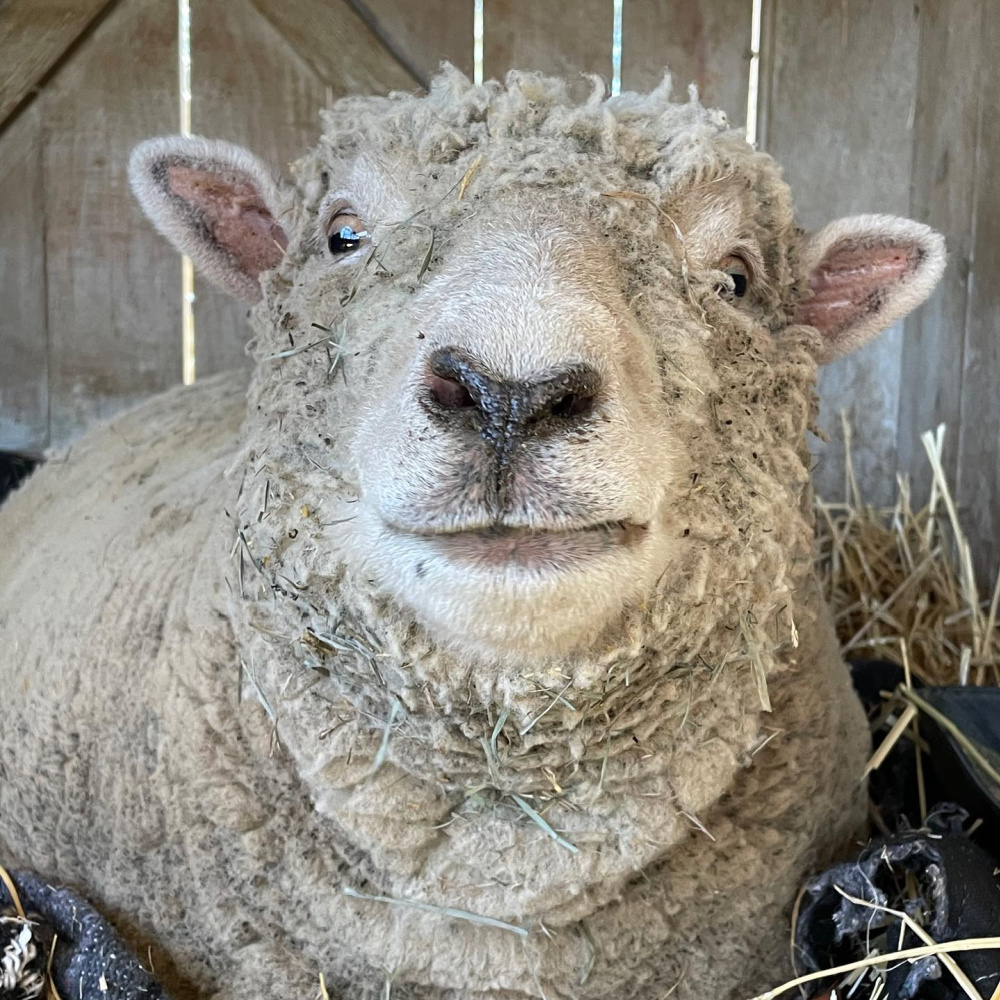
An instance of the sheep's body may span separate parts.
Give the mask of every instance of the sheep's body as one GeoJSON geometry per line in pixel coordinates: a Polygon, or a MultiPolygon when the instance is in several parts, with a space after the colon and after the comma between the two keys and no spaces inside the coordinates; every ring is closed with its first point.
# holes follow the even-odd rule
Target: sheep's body
{"type": "Polygon", "coordinates": [[[175,390],[87,434],[64,461],[44,466],[4,507],[0,599],[4,696],[0,701],[0,858],[79,887],[119,923],[141,955],[151,944],[154,966],[173,994],[253,1000],[266,996],[313,997],[320,972],[348,998],[382,996],[386,974],[372,946],[416,922],[438,951],[395,954],[394,997],[532,997],[532,966],[548,997],[658,997],[683,974],[676,995],[697,1000],[736,998],[774,982],[786,969],[788,908],[800,878],[848,841],[862,817],[855,780],[864,755],[863,727],[825,618],[800,621],[802,670],[772,685],[778,737],[761,750],[725,797],[697,816],[714,839],[695,830],[586,924],[594,952],[574,922],[534,936],[528,948],[512,933],[380,906],[361,912],[339,890],[355,882],[334,827],[317,812],[286,754],[272,746],[270,721],[257,703],[237,705],[239,659],[228,617],[228,594],[223,572],[231,541],[223,511],[233,492],[222,473],[234,457],[245,398],[243,379],[231,375],[188,390],[175,390]],[[619,934],[622,920],[633,926],[626,941],[619,934]]]}
{"type": "Polygon", "coordinates": [[[799,880],[849,843],[864,817],[859,777],[868,737],[812,576],[812,517],[805,435],[815,419],[815,365],[903,314],[932,288],[944,260],[939,240],[919,225],[875,216],[846,221],[804,241],[776,165],[727,131],[723,115],[655,93],[571,104],[562,82],[526,75],[477,89],[454,72],[438,78],[428,98],[348,99],[328,113],[322,143],[296,166],[296,187],[279,187],[246,152],[193,139],[147,143],[132,161],[134,187],[160,226],[220,282],[264,300],[253,312],[255,373],[170,393],[86,435],[65,462],[48,464],[0,511],[0,858],[74,885],[159,952],[157,967],[180,995],[315,997],[321,972],[341,996],[471,1000],[658,998],[733,1000],[779,979],[786,966],[788,916],[799,880]]]}

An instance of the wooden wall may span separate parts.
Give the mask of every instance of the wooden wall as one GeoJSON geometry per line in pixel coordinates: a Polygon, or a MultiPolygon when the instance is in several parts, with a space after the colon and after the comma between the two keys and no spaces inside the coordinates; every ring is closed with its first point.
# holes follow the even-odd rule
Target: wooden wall
{"type": "MultiPolygon", "coordinates": [[[[943,421],[948,425],[946,464],[984,576],[1000,563],[1000,251],[1000,4],[982,0],[762,0],[758,143],[778,156],[796,193],[801,221],[809,229],[845,213],[884,211],[925,219],[946,233],[952,258],[941,288],[924,308],[867,349],[824,370],[820,392],[829,444],[817,443],[816,486],[829,499],[844,493],[839,410],[844,407],[854,428],[855,464],[865,495],[876,503],[892,501],[897,473],[912,474],[921,499],[929,482],[919,433],[943,421]]],[[[127,151],[140,137],[177,130],[177,0],[6,0],[0,17],[0,449],[33,453],[68,442],[90,422],[180,380],[180,263],[141,217],[125,186],[127,151]]],[[[193,130],[247,143],[278,168],[312,141],[318,108],[340,94],[421,86],[443,58],[473,72],[473,0],[191,0],[193,130]]],[[[753,0],[623,0],[623,88],[652,87],[669,64],[680,94],[691,80],[739,126],[746,120],[753,0]]],[[[488,77],[514,66],[568,73],[585,70],[612,77],[613,0],[484,0],[483,68],[488,77]]],[[[196,283],[197,372],[204,375],[243,362],[244,309],[196,283]]]]}

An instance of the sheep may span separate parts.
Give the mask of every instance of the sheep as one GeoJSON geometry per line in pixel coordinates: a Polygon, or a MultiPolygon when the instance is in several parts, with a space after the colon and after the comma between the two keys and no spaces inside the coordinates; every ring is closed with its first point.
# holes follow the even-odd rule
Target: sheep
{"type": "Polygon", "coordinates": [[[2,509],[0,690],[0,859],[75,886],[115,920],[176,996],[314,998],[321,978],[332,997],[459,998],[740,998],[781,978],[787,963],[787,921],[799,880],[845,850],[862,830],[867,732],[813,575],[808,432],[817,428],[816,367],[860,346],[928,296],[945,266],[942,238],[920,223],[879,215],[842,219],[809,236],[794,226],[790,194],[775,163],[695,99],[673,103],[668,79],[653,92],[606,97],[600,81],[577,103],[562,80],[523,72],[478,87],[447,67],[423,96],[346,97],[324,112],[320,142],[281,180],[248,151],[221,141],[171,136],[139,144],[129,165],[132,187],[151,221],[215,283],[251,304],[253,368],[172,390],[85,434],[65,462],[46,464],[2,509]]]}

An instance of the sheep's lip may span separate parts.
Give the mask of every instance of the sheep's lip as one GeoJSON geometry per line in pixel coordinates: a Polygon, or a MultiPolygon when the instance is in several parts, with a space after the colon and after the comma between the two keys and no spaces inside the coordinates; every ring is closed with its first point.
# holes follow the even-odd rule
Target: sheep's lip
{"type": "Polygon", "coordinates": [[[501,525],[443,532],[421,533],[407,532],[425,540],[438,554],[451,560],[476,567],[494,569],[515,566],[536,569],[569,569],[583,562],[640,544],[647,530],[645,525],[622,520],[595,523],[573,528],[531,528],[501,525]]]}

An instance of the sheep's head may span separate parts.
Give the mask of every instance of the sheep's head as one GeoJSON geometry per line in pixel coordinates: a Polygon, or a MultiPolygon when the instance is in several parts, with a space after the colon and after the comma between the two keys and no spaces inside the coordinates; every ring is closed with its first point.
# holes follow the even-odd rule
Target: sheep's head
{"type": "MultiPolygon", "coordinates": [[[[759,552],[752,562],[776,593],[786,584],[779,554],[802,544],[806,485],[805,433],[811,421],[814,368],[866,341],[927,297],[944,266],[941,238],[921,225],[880,215],[842,220],[807,238],[793,226],[789,194],[774,163],[728,130],[721,113],[670,101],[668,89],[573,104],[560,81],[513,74],[505,86],[474,87],[454,71],[437,79],[429,96],[345,99],[328,111],[320,145],[293,167],[294,183],[279,182],[249,153],[225,143],[179,138],[149,141],[136,149],[131,168],[134,187],[150,217],[215,283],[253,302],[256,363],[245,442],[250,471],[268,467],[270,499],[246,504],[249,524],[268,502],[290,513],[256,550],[302,589],[350,576],[367,580],[435,636],[490,655],[561,655],[587,646],[691,567],[692,547],[727,538],[733,550],[759,552]],[[296,519],[304,504],[321,520],[308,531],[296,519]]],[[[699,594],[746,583],[747,561],[730,582],[704,563],[699,594]]]]}

